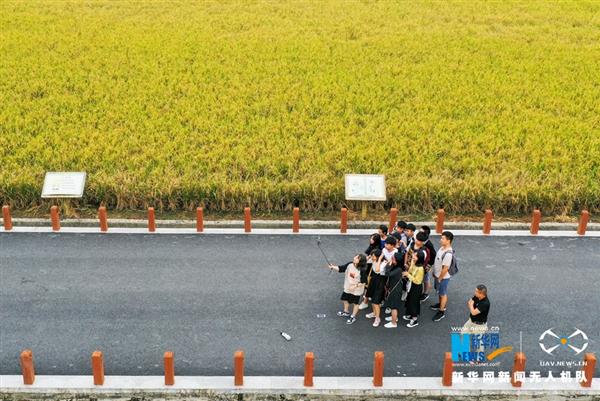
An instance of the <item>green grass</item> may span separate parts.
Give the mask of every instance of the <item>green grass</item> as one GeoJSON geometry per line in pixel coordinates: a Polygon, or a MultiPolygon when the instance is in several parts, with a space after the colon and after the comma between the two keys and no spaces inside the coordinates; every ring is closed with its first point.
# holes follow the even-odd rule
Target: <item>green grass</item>
{"type": "Polygon", "coordinates": [[[497,214],[520,214],[539,206],[544,214],[576,214],[583,208],[600,213],[600,1],[535,2],[401,2],[383,1],[219,2],[87,1],[0,1],[0,200],[20,209],[37,207],[45,171],[88,171],[88,180],[83,205],[93,207],[102,202],[114,209],[139,209],[150,205],[167,210],[190,210],[200,202],[213,211],[239,210],[247,205],[262,211],[283,211],[297,205],[308,211],[336,210],[344,204],[343,174],[351,172],[386,174],[389,203],[405,213],[428,213],[441,205],[450,213],[477,213],[490,206],[497,214]]]}

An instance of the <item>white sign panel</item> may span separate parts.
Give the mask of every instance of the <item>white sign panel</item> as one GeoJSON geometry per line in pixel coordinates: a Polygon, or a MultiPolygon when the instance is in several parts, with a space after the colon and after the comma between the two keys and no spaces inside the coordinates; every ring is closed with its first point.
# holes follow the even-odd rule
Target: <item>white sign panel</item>
{"type": "Polygon", "coordinates": [[[385,201],[386,199],[385,175],[345,174],[345,196],[346,200],[377,201],[385,201]]]}
{"type": "Polygon", "coordinates": [[[45,178],[42,194],[42,198],[79,198],[83,196],[86,174],[85,172],[47,172],[45,178]]]}

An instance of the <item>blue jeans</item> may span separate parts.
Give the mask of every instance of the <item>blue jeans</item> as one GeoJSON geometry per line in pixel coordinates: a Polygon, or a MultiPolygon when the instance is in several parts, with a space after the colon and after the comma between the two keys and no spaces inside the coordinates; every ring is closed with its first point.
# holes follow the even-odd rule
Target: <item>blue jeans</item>
{"type": "Polygon", "coordinates": [[[450,278],[447,278],[440,281],[436,277],[435,282],[435,288],[440,296],[445,296],[447,295],[447,291],[450,280],[450,278]]]}

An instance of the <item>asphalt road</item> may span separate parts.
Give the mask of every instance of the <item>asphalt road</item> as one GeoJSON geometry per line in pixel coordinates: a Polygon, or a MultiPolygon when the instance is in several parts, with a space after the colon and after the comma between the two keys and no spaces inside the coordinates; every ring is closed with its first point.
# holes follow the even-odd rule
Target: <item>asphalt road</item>
{"type": "MultiPolygon", "coordinates": [[[[587,352],[597,352],[600,335],[600,238],[460,237],[455,240],[461,271],[451,282],[447,318],[438,323],[432,321],[431,299],[424,304],[420,327],[409,329],[402,325],[397,329],[373,328],[363,314],[351,327],[334,315],[340,306],[343,274],[328,272],[312,236],[276,235],[271,236],[227,235],[26,234],[4,233],[0,235],[0,374],[20,374],[18,355],[25,347],[33,350],[37,374],[81,375],[90,373],[90,354],[98,348],[104,352],[106,375],[162,375],[162,352],[174,350],[177,375],[232,375],[232,355],[237,348],[246,351],[246,375],[303,375],[303,353],[314,351],[316,376],[371,376],[374,351],[385,351],[385,376],[440,376],[444,351],[450,351],[451,326],[462,326],[468,317],[466,303],[477,283],[487,284],[492,305],[489,324],[500,328],[501,343],[527,352],[527,370],[548,371],[548,367],[540,367],[540,361],[579,361],[583,357],[562,346],[551,356],[543,353],[537,339],[550,327],[559,335],[570,335],[577,327],[589,336],[587,352]],[[292,341],[284,341],[279,331],[290,333],[292,341]]],[[[332,260],[342,263],[367,247],[365,237],[324,236],[321,243],[332,260]]],[[[478,370],[511,370],[513,353],[506,353],[494,360],[501,365],[478,370]]],[[[575,369],[552,368],[554,372],[575,369]]]]}

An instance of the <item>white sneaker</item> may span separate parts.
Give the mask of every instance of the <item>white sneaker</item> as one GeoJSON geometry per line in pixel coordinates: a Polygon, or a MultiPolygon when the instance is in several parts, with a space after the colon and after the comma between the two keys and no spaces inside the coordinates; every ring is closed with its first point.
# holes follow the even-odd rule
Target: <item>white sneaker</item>
{"type": "Polygon", "coordinates": [[[392,317],[391,316],[387,316],[386,318],[385,316],[385,320],[389,322],[390,321],[392,321],[392,317]]]}
{"type": "Polygon", "coordinates": [[[381,321],[380,318],[375,318],[374,322],[373,323],[373,327],[377,327],[379,326],[381,321]]]}
{"type": "Polygon", "coordinates": [[[411,321],[412,320],[412,316],[410,315],[403,315],[402,318],[407,321],[411,321]]]}
{"type": "Polygon", "coordinates": [[[385,309],[385,313],[387,314],[391,314],[392,311],[391,308],[390,309],[389,307],[385,309]]]}
{"type": "Polygon", "coordinates": [[[369,319],[375,318],[375,314],[372,312],[365,315],[365,317],[369,319]]]}
{"type": "Polygon", "coordinates": [[[363,310],[368,308],[368,303],[361,303],[359,306],[359,310],[363,310]]]}
{"type": "Polygon", "coordinates": [[[383,326],[386,328],[397,328],[397,324],[390,321],[390,322],[387,323],[383,326]]]}

